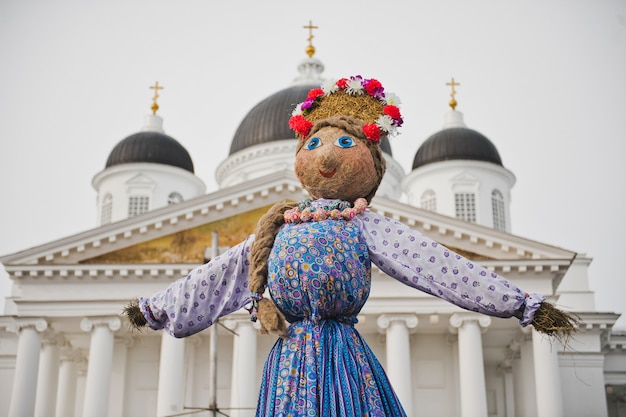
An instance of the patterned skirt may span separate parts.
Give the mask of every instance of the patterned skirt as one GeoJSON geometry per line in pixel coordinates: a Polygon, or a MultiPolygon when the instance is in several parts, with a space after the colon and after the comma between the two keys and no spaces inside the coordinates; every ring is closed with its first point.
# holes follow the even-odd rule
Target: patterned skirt
{"type": "Polygon", "coordinates": [[[272,349],[265,364],[258,405],[256,413],[257,417],[287,417],[310,416],[351,417],[356,416],[379,417],[390,417],[407,416],[395,394],[381,365],[365,341],[352,325],[330,320],[322,320],[318,323],[304,320],[292,324],[288,331],[288,338],[278,340],[272,349]]]}

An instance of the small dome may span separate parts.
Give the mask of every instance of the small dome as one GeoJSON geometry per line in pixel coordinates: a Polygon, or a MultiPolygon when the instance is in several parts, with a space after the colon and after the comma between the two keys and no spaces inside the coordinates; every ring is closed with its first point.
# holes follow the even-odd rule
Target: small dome
{"type": "MultiPolygon", "coordinates": [[[[289,120],[295,106],[305,100],[310,90],[319,87],[318,83],[308,85],[295,85],[282,90],[268,97],[259,103],[246,115],[236,131],[232,141],[229,155],[252,146],[279,140],[292,139],[296,140],[294,132],[289,127],[289,120]]],[[[387,138],[383,138],[380,143],[382,151],[391,156],[391,148],[387,138]]]]}
{"type": "Polygon", "coordinates": [[[105,169],[115,165],[134,163],[155,163],[168,165],[181,168],[194,174],[194,168],[192,160],[188,152],[181,144],[171,137],[163,133],[152,131],[141,131],[125,138],[114,147],[107,160],[105,169]]]}
{"type": "Polygon", "coordinates": [[[500,156],[497,149],[490,140],[480,133],[474,130],[463,127],[454,127],[444,129],[432,135],[421,145],[416,154],[414,159],[412,168],[415,169],[431,163],[448,160],[474,160],[488,162],[503,166],[500,156]]]}

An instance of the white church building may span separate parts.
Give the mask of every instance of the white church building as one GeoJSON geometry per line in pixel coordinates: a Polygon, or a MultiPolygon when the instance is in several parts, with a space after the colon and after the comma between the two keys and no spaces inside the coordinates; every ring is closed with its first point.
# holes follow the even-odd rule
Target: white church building
{"type": "MultiPolygon", "coordinates": [[[[254,229],[259,218],[275,202],[307,198],[293,171],[296,140],[287,123],[292,107],[322,82],[323,64],[311,54],[298,65],[299,74],[287,87],[260,101],[243,119],[232,139],[229,156],[217,167],[218,191],[207,193],[203,181],[195,176],[192,159],[182,144],[165,133],[157,108],[146,118],[142,129],[116,144],[102,169],[91,180],[97,193],[98,221],[94,229],[0,257],[13,285],[0,319],[0,417],[76,417],[253,416],[265,358],[276,337],[259,334],[245,309],[225,317],[215,326],[189,338],[177,339],[163,332],[131,330],[120,313],[131,298],[151,295],[213,256],[240,242],[254,229]]],[[[567,306],[581,318],[581,329],[564,347],[528,328],[521,329],[517,320],[492,318],[462,310],[435,297],[406,287],[377,270],[373,270],[371,294],[355,325],[381,361],[409,417],[626,417],[626,333],[611,331],[620,314],[596,310],[587,270],[592,259],[573,251],[511,234],[510,201],[516,175],[505,167],[495,145],[481,133],[466,126],[462,115],[452,103],[441,130],[422,142],[408,175],[395,159],[387,139],[382,142],[388,171],[369,209],[402,222],[513,281],[527,291],[542,293],[560,306],[567,306]]]]}

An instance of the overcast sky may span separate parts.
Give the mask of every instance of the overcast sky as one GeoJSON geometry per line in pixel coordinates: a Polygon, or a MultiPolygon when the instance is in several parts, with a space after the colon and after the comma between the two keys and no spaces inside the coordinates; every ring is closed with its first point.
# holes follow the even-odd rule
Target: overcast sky
{"type": "MultiPolygon", "coordinates": [[[[73,0],[0,0],[0,255],[13,253],[93,228],[96,224],[96,193],[90,179],[103,169],[109,153],[119,141],[142,128],[144,115],[149,114],[154,81],[164,86],[159,103],[165,131],[189,150],[199,176],[211,192],[216,190],[215,167],[228,156],[230,141],[240,121],[256,103],[288,85],[297,75],[297,65],[305,56],[309,19],[320,28],[314,31],[315,56],[325,64],[325,76],[332,78],[357,74],[381,80],[386,89],[400,95],[405,123],[400,135],[392,140],[392,152],[408,174],[417,148],[442,126],[450,91],[446,84],[453,76],[458,83],[456,100],[468,126],[481,132],[497,146],[504,164],[518,179],[512,191],[512,226],[514,234],[592,256],[590,279],[600,311],[626,312],[626,274],[622,261],[625,255],[626,210],[626,0],[522,0],[292,1],[121,0],[97,1],[73,0]]],[[[626,329],[626,317],[619,324],[626,329]]]]}

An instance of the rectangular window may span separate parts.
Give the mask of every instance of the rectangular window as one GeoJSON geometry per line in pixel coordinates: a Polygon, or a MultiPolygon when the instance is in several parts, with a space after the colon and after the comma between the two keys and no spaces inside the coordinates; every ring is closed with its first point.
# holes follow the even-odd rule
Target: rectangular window
{"type": "Polygon", "coordinates": [[[429,211],[436,212],[436,199],[434,196],[427,199],[421,201],[421,208],[429,211]]]}
{"type": "Polygon", "coordinates": [[[149,196],[131,196],[129,199],[128,213],[128,217],[132,217],[143,213],[149,210],[149,196]]]}
{"type": "Polygon", "coordinates": [[[112,201],[107,201],[103,204],[101,214],[101,224],[107,224],[111,222],[112,216],[112,201]]]}
{"type": "Polygon", "coordinates": [[[505,215],[504,206],[504,202],[502,199],[496,198],[492,194],[492,210],[494,226],[495,229],[505,231],[506,229],[505,215]]]}
{"type": "Polygon", "coordinates": [[[476,212],[475,195],[472,193],[455,193],[455,217],[472,223],[476,223],[476,212]]]}

